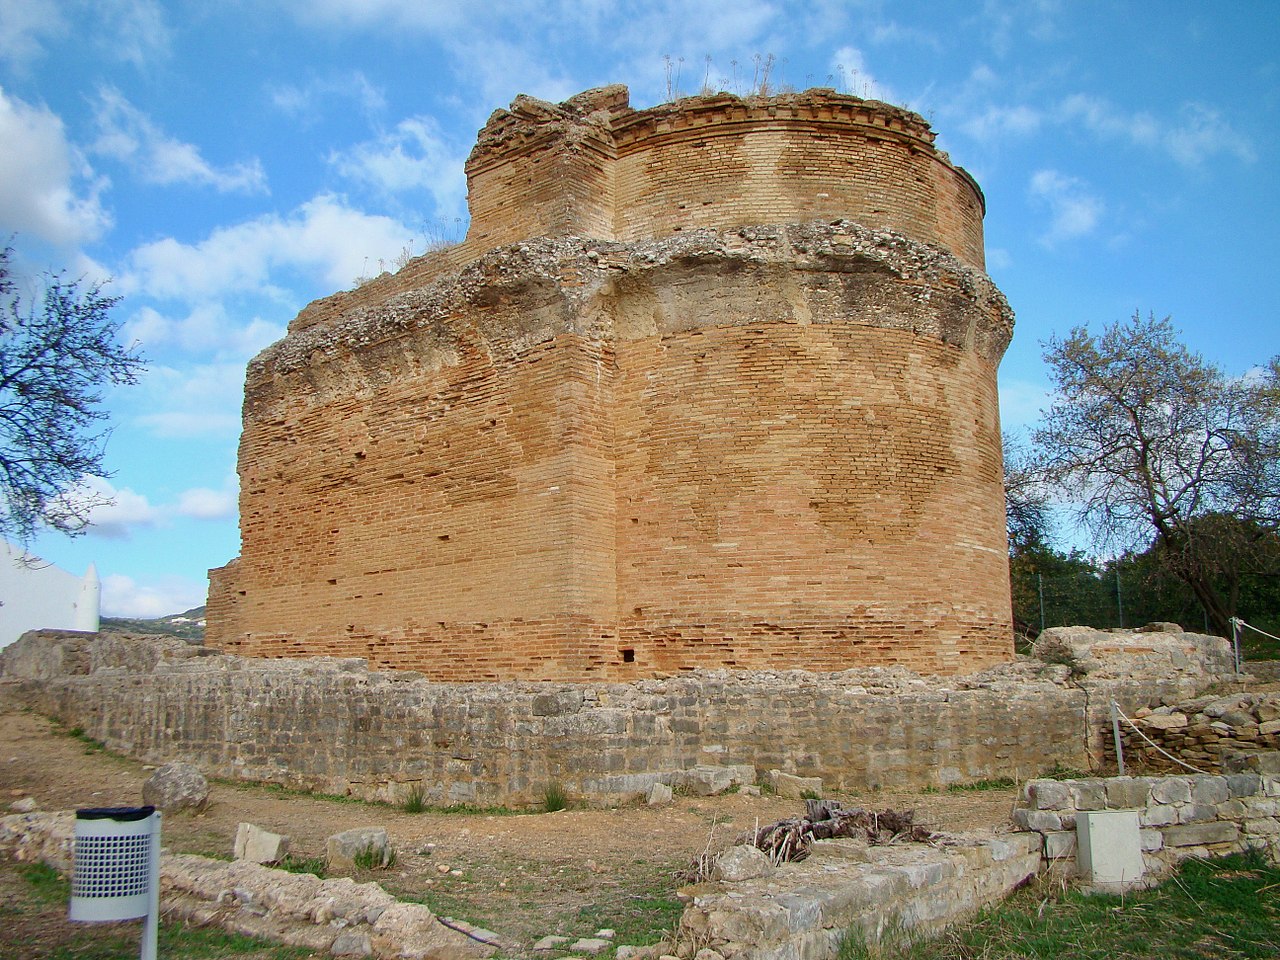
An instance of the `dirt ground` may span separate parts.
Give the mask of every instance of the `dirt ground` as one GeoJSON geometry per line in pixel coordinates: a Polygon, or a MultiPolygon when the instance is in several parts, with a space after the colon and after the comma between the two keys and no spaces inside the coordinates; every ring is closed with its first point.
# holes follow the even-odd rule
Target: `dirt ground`
{"type": "MultiPolygon", "coordinates": [[[[400,856],[392,869],[358,878],[377,880],[393,894],[426,901],[436,913],[477,923],[525,946],[545,934],[584,936],[606,926],[618,930],[618,943],[650,939],[655,921],[673,924],[678,915],[676,873],[709,846],[723,846],[751,828],[803,812],[802,802],[733,794],[711,798],[677,796],[670,806],[652,808],[637,804],[607,809],[570,809],[552,813],[406,813],[394,807],[317,798],[267,787],[214,783],[207,812],[166,816],[162,839],[167,850],[230,858],[237,825],[245,820],[292,837],[292,855],[299,860],[322,857],[326,836],[356,826],[385,826],[400,856]]],[[[138,805],[149,767],[107,753],[71,736],[67,730],[6,700],[0,690],[0,815],[16,799],[31,796],[42,810],[138,805]]],[[[878,792],[861,796],[840,796],[841,801],[874,809],[915,809],[918,821],[938,831],[961,832],[1006,823],[1014,800],[1013,788],[961,793],[878,792]]]]}

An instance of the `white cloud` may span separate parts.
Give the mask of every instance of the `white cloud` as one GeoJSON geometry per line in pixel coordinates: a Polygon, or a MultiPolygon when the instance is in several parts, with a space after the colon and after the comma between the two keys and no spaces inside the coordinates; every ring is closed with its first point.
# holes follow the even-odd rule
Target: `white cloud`
{"type": "Polygon", "coordinates": [[[238,495],[234,489],[215,490],[207,488],[194,488],[181,492],[174,512],[181,516],[207,520],[227,519],[236,517],[238,512],[238,495]]]}
{"type": "Polygon", "coordinates": [[[110,574],[102,579],[102,613],[107,616],[151,619],[178,613],[205,604],[207,584],[176,576],[162,577],[153,582],[141,583],[126,575],[110,574]]]}
{"type": "Polygon", "coordinates": [[[273,279],[274,270],[300,270],[329,289],[346,289],[373,261],[394,259],[414,232],[390,217],[367,214],[347,206],[344,199],[327,193],[307,202],[286,218],[271,214],[217,230],[198,244],[185,244],[169,237],[135,249],[129,256],[129,267],[119,284],[125,293],[137,291],[156,298],[198,303],[233,294],[265,294],[287,302],[291,299],[273,279]]]}
{"type": "Polygon", "coordinates": [[[277,109],[306,123],[313,123],[319,120],[325,109],[338,99],[355,102],[367,116],[377,114],[386,110],[386,100],[384,92],[370,81],[362,71],[355,70],[349,72],[311,80],[304,85],[286,84],[269,90],[271,101],[277,109]]]}
{"type": "Polygon", "coordinates": [[[433,0],[426,2],[419,0],[284,0],[284,4],[300,21],[347,27],[385,27],[416,32],[440,32],[464,27],[470,14],[474,14],[477,8],[471,0],[433,0]]]}
{"type": "Polygon", "coordinates": [[[412,117],[401,121],[393,130],[376,139],[330,155],[329,160],[342,175],[371,186],[381,194],[394,195],[414,191],[426,191],[431,197],[439,216],[450,217],[465,215],[466,180],[463,168],[465,155],[448,147],[440,133],[438,124],[429,117],[412,117]]]}
{"type": "Polygon", "coordinates": [[[1053,39],[1058,32],[1057,21],[1062,8],[1061,0],[985,0],[981,14],[981,21],[988,31],[989,41],[992,47],[999,56],[1006,56],[1023,36],[1042,41],[1053,39]]]}
{"type": "Polygon", "coordinates": [[[987,141],[1006,135],[1023,136],[1035,133],[1041,125],[1042,117],[1038,111],[1026,106],[1019,105],[1010,107],[991,106],[981,114],[971,118],[960,126],[963,131],[976,139],[987,141]]]}
{"type": "Polygon", "coordinates": [[[128,487],[117,488],[109,479],[85,475],[78,484],[66,490],[62,495],[67,502],[85,510],[88,520],[84,529],[85,535],[110,540],[129,540],[136,531],[166,525],[175,517],[209,520],[222,520],[236,517],[238,509],[238,493],[237,480],[233,475],[221,491],[199,486],[181,491],[173,502],[159,505],[152,504],[148,497],[128,487]]]}
{"type": "Polygon", "coordinates": [[[860,50],[851,46],[844,46],[835,51],[831,59],[831,68],[837,77],[837,87],[845,92],[861,97],[889,102],[898,102],[892,89],[878,80],[870,71],[860,50]]]}
{"type": "Polygon", "coordinates": [[[57,5],[46,0],[1,0],[0,5],[0,58],[19,65],[24,64],[42,53],[44,40],[62,34],[67,26],[66,19],[57,5]]]}
{"type": "Polygon", "coordinates": [[[121,338],[126,342],[136,342],[145,350],[166,346],[174,346],[188,352],[246,359],[285,335],[285,325],[255,317],[247,323],[238,323],[231,318],[222,303],[204,302],[196,305],[186,316],[170,317],[149,306],[142,307],[124,325],[121,338]]]}
{"type": "Polygon", "coordinates": [[[99,90],[94,118],[99,134],[92,148],[97,153],[128,163],[144,182],[165,185],[182,183],[211,186],[221,192],[266,193],[266,175],[257,159],[217,169],[204,160],[196,146],[168,136],[145,114],[132,105],[118,90],[107,87],[99,90]]]}
{"type": "Polygon", "coordinates": [[[178,369],[162,366],[151,367],[141,386],[133,389],[142,391],[142,406],[147,412],[134,417],[134,422],[154,435],[161,438],[235,437],[241,428],[241,408],[244,392],[245,362],[238,359],[178,369]]]}
{"type": "Polygon", "coordinates": [[[85,531],[88,535],[115,540],[128,539],[135,528],[155,526],[161,519],[161,513],[152,506],[147,497],[128,488],[117,488],[106,478],[84,476],[78,484],[66,490],[61,497],[88,518],[85,531]]]}
{"type": "Polygon", "coordinates": [[[1090,132],[1102,138],[1126,141],[1136,146],[1162,150],[1178,163],[1190,167],[1198,166],[1218,154],[1232,155],[1246,163],[1257,159],[1251,139],[1234,130],[1218,111],[1203,104],[1191,102],[1182,105],[1178,118],[1175,122],[1162,121],[1143,111],[1125,112],[1105,98],[1075,93],[1064,99],[1057,110],[1062,122],[1077,122],[1090,132]]]}
{"type": "Polygon", "coordinates": [[[1032,176],[1029,189],[1033,199],[1048,207],[1050,215],[1050,224],[1040,241],[1050,247],[1061,241],[1075,239],[1090,233],[1096,228],[1104,208],[1102,201],[1088,192],[1086,184],[1077,178],[1071,177],[1051,169],[1042,169],[1032,176]]]}
{"type": "Polygon", "coordinates": [[[96,8],[110,35],[99,42],[118,59],[142,67],[155,58],[168,56],[171,38],[162,5],[156,0],[91,0],[89,5],[96,8]]]}
{"type": "Polygon", "coordinates": [[[97,177],[67,142],[61,118],[45,108],[32,106],[0,90],[0,177],[0,222],[6,230],[29,234],[61,247],[72,247],[97,238],[111,225],[111,219],[98,197],[107,182],[97,177]]]}

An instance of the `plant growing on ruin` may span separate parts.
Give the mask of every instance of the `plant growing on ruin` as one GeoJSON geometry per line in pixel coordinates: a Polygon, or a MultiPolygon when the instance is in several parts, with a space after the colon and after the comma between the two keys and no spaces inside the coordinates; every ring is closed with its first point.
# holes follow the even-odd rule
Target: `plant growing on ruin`
{"type": "Polygon", "coordinates": [[[427,809],[426,795],[421,784],[414,784],[410,790],[402,804],[402,808],[405,813],[412,814],[418,814],[423,812],[427,809]]]}
{"type": "Polygon", "coordinates": [[[543,806],[546,812],[554,812],[568,808],[568,797],[562,785],[555,781],[551,781],[545,787],[543,793],[543,806]]]}
{"type": "Polygon", "coordinates": [[[1056,398],[1033,437],[1044,474],[1065,497],[1078,503],[1080,518],[1099,545],[1122,548],[1144,546],[1153,535],[1170,573],[1186,584],[1198,599],[1213,629],[1226,636],[1238,601],[1223,579],[1250,556],[1261,537],[1275,534],[1280,516],[1280,356],[1245,378],[1232,378],[1181,343],[1170,320],[1134,315],[1130,320],[1106,326],[1097,336],[1082,327],[1047,343],[1045,355],[1056,389],[1056,398]],[[1233,523],[1208,523],[1214,516],[1232,519],[1233,523]]]}
{"type": "Polygon", "coordinates": [[[98,495],[78,493],[86,476],[105,477],[104,447],[108,432],[101,425],[108,415],[100,408],[107,387],[136,383],[145,363],[133,347],[122,347],[117,338],[121,326],[109,316],[121,298],[105,296],[99,283],[84,288],[57,273],[45,275],[39,305],[25,305],[11,276],[12,247],[0,251],[0,535],[28,544],[39,527],[49,527],[72,535],[84,531],[93,509],[108,502],[98,495]]]}

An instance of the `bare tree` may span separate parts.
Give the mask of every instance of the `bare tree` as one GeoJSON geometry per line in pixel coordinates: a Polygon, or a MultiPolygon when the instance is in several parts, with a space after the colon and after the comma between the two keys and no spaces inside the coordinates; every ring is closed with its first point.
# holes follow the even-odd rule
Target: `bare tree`
{"type": "Polygon", "coordinates": [[[107,430],[101,426],[107,415],[100,407],[106,385],[135,383],[144,362],[134,349],[123,347],[118,340],[119,326],[108,315],[120,298],[104,296],[96,283],[82,290],[79,283],[55,274],[45,275],[43,296],[38,307],[23,305],[10,274],[11,247],[0,251],[0,534],[26,545],[42,525],[73,534],[83,529],[98,498],[67,495],[86,475],[105,476],[103,453],[107,430]]]}
{"type": "Polygon", "coordinates": [[[1032,433],[1042,466],[1066,497],[1080,504],[1080,517],[1100,546],[1135,547],[1150,542],[1153,534],[1169,560],[1169,570],[1191,588],[1215,629],[1226,635],[1234,611],[1231,597],[1219,590],[1212,572],[1224,546],[1211,538],[1225,529],[1235,533],[1247,527],[1199,521],[1214,514],[1248,522],[1247,529],[1274,530],[1280,487],[1276,458],[1280,421],[1280,362],[1273,360],[1266,369],[1244,378],[1231,378],[1183,345],[1169,319],[1134,317],[1109,326],[1097,337],[1078,327],[1065,339],[1050,339],[1045,353],[1058,393],[1041,426],[1032,433]]]}

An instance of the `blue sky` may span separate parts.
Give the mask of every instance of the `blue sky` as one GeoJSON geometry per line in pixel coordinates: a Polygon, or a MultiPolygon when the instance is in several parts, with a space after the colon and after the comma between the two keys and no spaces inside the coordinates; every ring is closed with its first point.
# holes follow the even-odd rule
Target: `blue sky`
{"type": "Polygon", "coordinates": [[[153,617],[204,602],[205,571],[238,553],[235,459],[246,360],[280,336],[299,308],[429,242],[461,238],[466,224],[464,160],[486,116],[521,93],[557,101],[596,85],[626,83],[637,108],[710,86],[743,92],[770,55],[772,80],[791,87],[828,86],[910,107],[928,117],[953,160],[973,173],[986,192],[988,268],[1019,316],[1015,338],[1000,371],[1005,427],[1033,423],[1048,390],[1039,341],[1081,323],[1103,324],[1141,311],[1173,316],[1189,344],[1236,374],[1280,352],[1275,309],[1280,300],[1280,2],[993,0],[959,3],[862,0],[656,0],[652,2],[457,0],[0,0],[0,236],[14,235],[19,272],[64,267],[71,275],[110,279],[127,339],[139,341],[151,365],[141,385],[110,394],[109,479],[91,482],[117,499],[84,537],[41,536],[35,552],[77,574],[94,560],[104,580],[104,613],[153,617]]]}

